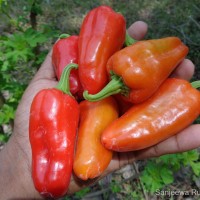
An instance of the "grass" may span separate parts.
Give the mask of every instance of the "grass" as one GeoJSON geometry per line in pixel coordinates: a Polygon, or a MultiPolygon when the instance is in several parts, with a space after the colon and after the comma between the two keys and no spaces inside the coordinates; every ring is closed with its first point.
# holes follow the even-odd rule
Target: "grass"
{"type": "Polygon", "coordinates": [[[145,38],[150,39],[165,37],[170,36],[176,36],[182,39],[182,41],[188,45],[190,49],[188,56],[194,63],[196,66],[196,72],[194,76],[195,80],[196,79],[200,78],[200,39],[199,35],[200,27],[200,14],[199,16],[200,11],[199,0],[194,0],[190,1],[184,0],[162,0],[164,1],[152,0],[153,1],[146,0],[140,1],[142,0],[101,0],[99,1],[95,0],[89,1],[71,0],[66,1],[51,1],[48,4],[45,0],[42,4],[43,12],[43,16],[39,19],[41,23],[52,23],[56,28],[62,32],[67,32],[71,34],[78,34],[79,32],[82,21],[86,13],[93,8],[100,5],[107,5],[111,6],[114,10],[120,12],[125,16],[127,23],[127,27],[131,25],[134,21],[140,20],[144,21],[148,24],[149,28],[148,33],[145,38]]]}

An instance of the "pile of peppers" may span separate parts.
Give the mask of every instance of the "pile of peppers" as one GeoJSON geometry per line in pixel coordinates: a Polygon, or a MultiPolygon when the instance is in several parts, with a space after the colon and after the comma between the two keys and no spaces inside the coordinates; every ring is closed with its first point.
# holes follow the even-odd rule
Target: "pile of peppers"
{"type": "Polygon", "coordinates": [[[122,14],[116,12],[108,6],[98,6],[87,13],[82,23],[79,35],[62,34],[53,46],[52,57],[52,62],[58,82],[57,87],[42,90],[34,97],[30,111],[29,135],[32,152],[32,176],[35,187],[39,193],[45,197],[58,198],[63,196],[67,193],[72,173],[79,179],[84,180],[93,179],[100,176],[109,165],[114,151],[123,152],[140,150],[154,145],[176,134],[192,123],[200,115],[200,92],[195,88],[199,87],[199,82],[190,83],[184,79],[170,78],[170,74],[174,71],[179,63],[187,56],[189,49],[178,37],[170,37],[139,41],[134,41],[127,46],[126,20],[122,14]]]}

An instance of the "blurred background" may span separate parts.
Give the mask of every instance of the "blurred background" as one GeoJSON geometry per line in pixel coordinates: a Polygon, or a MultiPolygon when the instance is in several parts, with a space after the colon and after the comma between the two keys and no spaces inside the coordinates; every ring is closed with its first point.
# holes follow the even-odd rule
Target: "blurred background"
{"type": "MultiPolygon", "coordinates": [[[[15,111],[22,94],[30,81],[44,60],[46,55],[61,33],[79,34],[81,24],[85,16],[91,9],[100,5],[109,5],[116,11],[122,13],[126,19],[127,27],[136,21],[141,20],[146,22],[149,26],[148,33],[144,39],[153,39],[171,36],[178,36],[190,49],[188,56],[196,66],[195,72],[193,80],[200,80],[200,0],[142,0],[90,0],[86,1],[76,0],[17,0],[0,0],[0,71],[0,135],[0,149],[8,141],[13,129],[13,122],[15,111]]],[[[159,158],[139,161],[129,165],[87,188],[71,196],[62,199],[72,199],[168,199],[169,196],[163,195],[158,191],[169,190],[187,191],[187,193],[171,196],[171,199],[198,199],[198,197],[191,194],[192,189],[198,190],[200,186],[200,170],[199,149],[183,153],[163,156],[159,158]]]]}

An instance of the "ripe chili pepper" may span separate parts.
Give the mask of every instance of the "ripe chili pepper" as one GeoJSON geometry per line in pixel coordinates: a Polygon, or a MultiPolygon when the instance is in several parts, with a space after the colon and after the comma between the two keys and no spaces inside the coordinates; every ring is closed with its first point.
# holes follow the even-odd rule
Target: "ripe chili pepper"
{"type": "Polygon", "coordinates": [[[140,103],[148,99],[159,87],[175,68],[184,58],[188,52],[188,47],[183,44],[179,38],[175,37],[169,37],[165,38],[152,40],[139,41],[115,53],[109,60],[107,64],[107,70],[111,75],[111,80],[105,88],[95,95],[88,94],[88,91],[85,91],[83,95],[86,100],[92,101],[96,101],[111,95],[119,93],[127,100],[135,104],[140,103]]]}
{"type": "MultiPolygon", "coordinates": [[[[64,68],[69,64],[72,63],[78,63],[78,39],[79,37],[75,35],[71,36],[67,34],[62,34],[53,46],[52,57],[52,62],[55,70],[56,76],[59,81],[64,68]]],[[[83,89],[79,79],[78,70],[76,69],[72,69],[74,70],[71,70],[69,81],[70,81],[70,92],[78,99],[82,99],[82,97],[83,89]]]]}
{"type": "Polygon", "coordinates": [[[71,69],[78,66],[74,64],[71,64],[65,68],[59,83],[56,88],[46,89],[41,90],[34,98],[31,107],[30,114],[29,135],[32,152],[32,176],[35,187],[42,196],[49,197],[59,197],[64,195],[67,191],[72,171],[74,150],[74,146],[79,117],[79,106],[75,99],[70,95],[68,83],[66,85],[66,79],[69,75],[71,69]]]}
{"type": "Polygon", "coordinates": [[[124,17],[120,14],[113,11],[110,7],[106,6],[99,6],[88,13],[85,18],[82,24],[79,37],[79,76],[84,89],[89,91],[89,93],[93,94],[98,92],[104,87],[108,80],[106,69],[106,64],[110,56],[120,49],[121,49],[125,40],[126,30],[126,23],[124,17]]]}
{"type": "Polygon", "coordinates": [[[125,100],[121,95],[117,94],[115,95],[113,95],[113,96],[116,101],[118,105],[119,111],[119,116],[123,115],[126,111],[130,109],[133,105],[132,103],[125,100]]]}
{"type": "Polygon", "coordinates": [[[76,176],[83,180],[91,179],[97,177],[106,169],[112,158],[112,151],[108,150],[101,144],[100,137],[103,130],[113,121],[118,117],[118,108],[114,98],[110,97],[105,99],[97,102],[82,101],[80,104],[80,122],[78,134],[78,139],[76,148],[76,152],[74,162],[73,169],[76,176]]]}
{"type": "Polygon", "coordinates": [[[190,83],[184,80],[172,78],[169,78],[163,83],[159,89],[153,96],[143,103],[134,106],[121,117],[116,120],[108,126],[102,134],[101,140],[103,145],[107,148],[111,150],[123,152],[124,151],[133,151],[143,149],[149,147],[158,143],[176,134],[185,128],[189,125],[199,116],[200,112],[200,92],[192,87],[190,83]]]}

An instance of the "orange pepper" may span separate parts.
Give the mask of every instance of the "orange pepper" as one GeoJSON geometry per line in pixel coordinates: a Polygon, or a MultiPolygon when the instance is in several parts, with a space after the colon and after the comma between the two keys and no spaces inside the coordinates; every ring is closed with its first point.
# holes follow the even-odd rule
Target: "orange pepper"
{"type": "Polygon", "coordinates": [[[106,127],[113,121],[118,117],[118,107],[113,97],[109,97],[105,99],[97,102],[84,101],[80,103],[80,124],[78,134],[78,138],[76,147],[76,151],[73,168],[74,172],[76,176],[83,180],[91,179],[97,177],[106,169],[112,158],[112,151],[108,150],[102,145],[100,140],[101,134],[106,127]]]}
{"type": "Polygon", "coordinates": [[[200,92],[191,85],[188,81],[174,78],[169,78],[163,83],[159,89],[153,96],[143,103],[134,106],[123,115],[112,123],[106,128],[102,134],[101,140],[103,145],[107,148],[111,150],[122,152],[127,151],[133,151],[143,149],[149,147],[158,143],[176,134],[185,128],[189,125],[199,116],[200,112],[200,92]]]}
{"type": "Polygon", "coordinates": [[[131,102],[135,104],[140,103],[146,100],[155,93],[160,86],[168,77],[180,62],[184,59],[188,52],[188,47],[182,43],[180,39],[176,37],[166,37],[168,38],[155,39],[151,40],[139,41],[130,46],[124,48],[117,52],[109,58],[107,65],[107,69],[111,76],[111,80],[101,91],[96,94],[88,94],[88,91],[84,91],[83,95],[86,100],[93,101],[97,101],[111,95],[120,93],[126,100],[131,102]]]}

